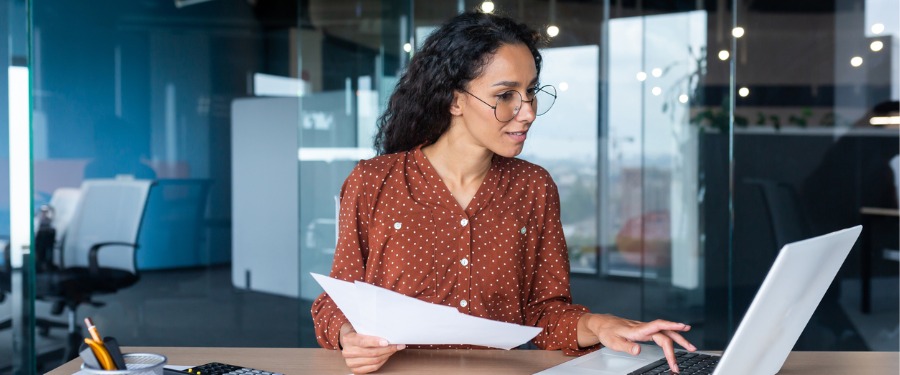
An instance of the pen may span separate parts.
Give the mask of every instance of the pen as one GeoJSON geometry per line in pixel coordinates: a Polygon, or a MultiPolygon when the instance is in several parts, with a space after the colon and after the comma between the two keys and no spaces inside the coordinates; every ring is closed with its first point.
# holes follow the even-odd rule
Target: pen
{"type": "Polygon", "coordinates": [[[106,370],[116,370],[117,368],[109,352],[106,348],[97,328],[89,317],[85,317],[84,321],[92,338],[85,338],[84,341],[90,347],[101,366],[106,370]]]}
{"type": "Polygon", "coordinates": [[[93,340],[97,342],[102,344],[103,342],[102,338],[99,333],[96,326],[93,323],[90,317],[85,317],[84,320],[86,326],[93,340]]]}

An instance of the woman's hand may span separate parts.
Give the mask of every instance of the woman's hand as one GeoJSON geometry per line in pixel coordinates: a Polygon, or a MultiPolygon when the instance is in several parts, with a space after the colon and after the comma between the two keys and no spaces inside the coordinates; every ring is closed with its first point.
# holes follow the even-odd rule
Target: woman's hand
{"type": "Polygon", "coordinates": [[[391,345],[384,339],[377,337],[358,334],[349,323],[345,323],[341,328],[340,341],[343,356],[347,365],[353,373],[358,374],[374,372],[384,365],[390,356],[400,350],[404,349],[405,345],[401,344],[397,345],[391,345]]]}
{"type": "Polygon", "coordinates": [[[578,342],[580,347],[586,347],[599,343],[614,350],[620,351],[636,355],[640,353],[640,346],[634,342],[652,341],[662,348],[670,368],[674,373],[679,371],[675,358],[674,343],[677,343],[689,351],[693,351],[697,349],[678,332],[688,332],[691,328],[689,325],[662,320],[657,320],[650,322],[642,322],[620,318],[610,315],[584,314],[578,322],[578,342]]]}

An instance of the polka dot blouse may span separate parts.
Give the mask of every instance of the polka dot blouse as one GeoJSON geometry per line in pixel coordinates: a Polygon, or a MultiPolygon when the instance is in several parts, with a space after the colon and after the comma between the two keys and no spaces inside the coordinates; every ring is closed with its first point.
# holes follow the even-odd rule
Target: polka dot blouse
{"type": "MultiPolygon", "coordinates": [[[[585,353],[597,347],[579,349],[577,342],[577,322],[587,309],[571,303],[567,249],[562,229],[557,187],[546,170],[523,160],[494,156],[489,171],[468,207],[462,209],[419,147],[412,151],[380,156],[359,163],[343,184],[340,201],[339,236],[330,276],[347,281],[363,281],[429,302],[455,307],[462,313],[494,320],[544,328],[533,341],[539,348],[561,350],[570,355],[585,353]]],[[[319,344],[325,348],[338,349],[340,327],[348,321],[328,295],[323,293],[314,302],[311,311],[319,344]]],[[[411,346],[417,347],[466,348],[470,346],[411,346]]]]}

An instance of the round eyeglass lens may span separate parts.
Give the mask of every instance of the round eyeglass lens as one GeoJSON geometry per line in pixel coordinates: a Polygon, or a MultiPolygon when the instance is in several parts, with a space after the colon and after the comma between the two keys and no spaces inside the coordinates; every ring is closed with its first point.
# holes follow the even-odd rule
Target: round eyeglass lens
{"type": "Polygon", "coordinates": [[[495,116],[499,122],[507,122],[512,120],[517,114],[522,105],[522,96],[518,91],[510,90],[497,96],[497,102],[495,108],[495,116]]]}
{"type": "MultiPolygon", "coordinates": [[[[505,122],[513,120],[517,115],[521,107],[524,105],[522,95],[518,91],[510,90],[498,96],[495,108],[495,116],[498,121],[505,122]]],[[[547,85],[535,90],[533,98],[529,101],[536,116],[543,115],[551,108],[555,101],[556,97],[556,91],[553,86],[547,85]]]]}
{"type": "Polygon", "coordinates": [[[546,85],[537,89],[533,103],[535,114],[538,116],[542,115],[548,112],[555,102],[557,95],[555,87],[550,85],[546,85]]]}

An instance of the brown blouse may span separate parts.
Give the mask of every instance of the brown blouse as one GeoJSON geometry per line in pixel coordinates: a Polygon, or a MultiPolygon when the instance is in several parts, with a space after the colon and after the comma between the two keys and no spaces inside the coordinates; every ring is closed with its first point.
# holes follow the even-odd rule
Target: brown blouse
{"type": "MultiPolygon", "coordinates": [[[[455,307],[462,313],[495,320],[544,328],[533,341],[536,346],[546,349],[562,349],[568,355],[583,354],[598,347],[579,348],[577,342],[577,321],[588,309],[571,303],[567,249],[562,229],[557,187],[546,170],[523,160],[496,156],[481,186],[465,210],[457,203],[419,147],[412,151],[380,156],[360,162],[345,181],[341,192],[338,239],[331,276],[346,281],[362,281],[426,301],[455,307]]],[[[327,294],[323,293],[314,301],[311,311],[319,344],[330,349],[338,349],[340,328],[347,320],[327,294]]],[[[469,346],[441,346],[463,348],[469,346]]]]}

